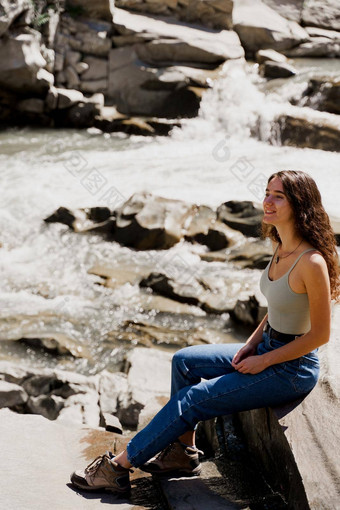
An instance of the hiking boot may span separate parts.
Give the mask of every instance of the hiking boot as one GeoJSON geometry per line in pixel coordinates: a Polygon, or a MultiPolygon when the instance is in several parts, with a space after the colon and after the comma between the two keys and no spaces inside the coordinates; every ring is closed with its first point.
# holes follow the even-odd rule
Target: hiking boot
{"type": "Polygon", "coordinates": [[[129,472],[132,471],[121,466],[114,461],[114,455],[110,452],[106,452],[105,454],[100,456],[95,459],[86,467],[84,471],[76,471],[72,474],[70,479],[73,485],[81,489],[92,491],[106,490],[111,492],[122,493],[130,492],[131,487],[129,477],[129,472]]]}
{"type": "Polygon", "coordinates": [[[195,447],[191,447],[183,445],[178,441],[177,442],[172,443],[155,457],[150,460],[140,467],[140,469],[148,473],[162,475],[166,474],[167,475],[198,476],[201,471],[201,465],[199,459],[199,453],[204,454],[195,447]]]}

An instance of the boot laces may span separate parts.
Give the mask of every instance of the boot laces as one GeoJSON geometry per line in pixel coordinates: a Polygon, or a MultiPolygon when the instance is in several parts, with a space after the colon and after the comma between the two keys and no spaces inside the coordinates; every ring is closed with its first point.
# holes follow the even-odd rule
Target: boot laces
{"type": "Polygon", "coordinates": [[[88,474],[94,474],[98,469],[102,463],[105,455],[106,454],[99,456],[92,461],[85,469],[85,473],[88,474]]]}

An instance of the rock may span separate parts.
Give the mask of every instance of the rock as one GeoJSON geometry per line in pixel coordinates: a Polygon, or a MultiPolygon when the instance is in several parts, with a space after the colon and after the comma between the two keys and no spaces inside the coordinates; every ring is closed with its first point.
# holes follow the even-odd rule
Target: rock
{"type": "Polygon", "coordinates": [[[53,76],[44,69],[46,62],[40,51],[40,42],[37,32],[33,31],[30,34],[10,35],[2,40],[0,46],[0,87],[14,91],[20,94],[26,94],[33,93],[41,95],[46,94],[50,86],[54,79],[53,76]]]}
{"type": "Polygon", "coordinates": [[[338,39],[338,41],[332,40],[327,37],[311,37],[309,41],[299,45],[299,46],[283,51],[287,56],[292,58],[307,57],[328,57],[335,58],[340,56],[340,43],[338,39]]]}
{"type": "Polygon", "coordinates": [[[67,423],[71,423],[74,425],[87,425],[93,427],[98,427],[100,422],[100,410],[98,404],[98,394],[94,391],[89,391],[83,394],[77,394],[71,396],[63,402],[63,407],[60,411],[58,417],[58,422],[67,423]]]}
{"type": "Polygon", "coordinates": [[[93,30],[89,31],[77,33],[77,37],[71,37],[65,39],[69,45],[73,50],[82,52],[82,53],[96,56],[101,57],[107,57],[111,48],[111,40],[106,37],[106,32],[97,32],[93,30]]]}
{"type": "Polygon", "coordinates": [[[217,208],[217,216],[218,220],[224,223],[233,229],[237,229],[247,236],[258,237],[260,234],[263,213],[262,209],[256,208],[252,202],[248,201],[228,201],[217,208]]]}
{"type": "Polygon", "coordinates": [[[294,21],[301,24],[301,20],[304,0],[262,0],[264,3],[277,12],[283,17],[289,20],[294,21]]]}
{"type": "Polygon", "coordinates": [[[26,337],[18,339],[20,342],[32,347],[42,349],[50,353],[61,356],[64,355],[70,355],[76,358],[80,358],[87,357],[89,354],[85,348],[66,336],[60,333],[55,333],[52,335],[41,335],[37,338],[31,337],[26,337]]]}
{"type": "Polygon", "coordinates": [[[85,101],[83,94],[79,90],[74,90],[51,87],[48,93],[46,100],[47,106],[51,109],[64,109],[69,108],[74,105],[85,101]]]}
{"type": "Polygon", "coordinates": [[[136,0],[116,0],[115,6],[138,11],[143,13],[160,14],[166,16],[172,16],[189,22],[193,22],[214,28],[224,28],[228,29],[232,28],[232,21],[231,16],[233,5],[233,0],[184,0],[180,1],[174,0],[154,0],[150,1],[136,0]]]}
{"type": "MultiPolygon", "coordinates": [[[[223,30],[201,30],[194,26],[186,26],[171,20],[163,20],[130,13],[121,9],[115,8],[114,25],[117,32],[122,35],[128,35],[141,33],[152,34],[153,39],[161,39],[169,41],[169,46],[167,50],[165,43],[159,46],[159,51],[167,52],[163,55],[166,61],[176,62],[190,59],[194,62],[216,63],[215,68],[218,63],[228,59],[234,59],[243,57],[244,53],[237,36],[233,31],[223,30]],[[178,41],[180,52],[171,42],[178,41]],[[185,51],[184,55],[181,51],[185,51]]],[[[155,49],[151,56],[156,57],[159,62],[161,57],[157,55],[155,49]]]]}
{"type": "Polygon", "coordinates": [[[0,359],[0,379],[9,382],[20,385],[27,376],[31,376],[37,373],[36,370],[6,361],[0,359]]]}
{"type": "Polygon", "coordinates": [[[111,22],[112,20],[114,9],[114,0],[97,0],[94,2],[91,0],[68,0],[68,7],[76,10],[78,9],[84,17],[88,17],[111,22]]]}
{"type": "Polygon", "coordinates": [[[312,111],[305,112],[300,109],[293,115],[281,115],[277,120],[277,124],[280,130],[281,142],[284,145],[290,145],[298,147],[308,147],[318,149],[338,152],[340,149],[339,143],[340,131],[340,121],[336,118],[327,117],[320,112],[312,111]]]}
{"type": "Polygon", "coordinates": [[[337,0],[308,0],[308,2],[304,2],[304,5],[302,13],[302,21],[304,25],[316,26],[328,29],[340,31],[340,16],[339,5],[337,0]]]}
{"type": "Polygon", "coordinates": [[[243,269],[247,268],[256,269],[264,269],[267,265],[272,255],[272,249],[270,243],[267,242],[260,239],[255,241],[247,242],[240,246],[238,245],[230,250],[229,251],[227,258],[228,261],[233,263],[238,267],[243,269]]]}
{"type": "Polygon", "coordinates": [[[104,92],[106,93],[108,89],[108,79],[104,79],[85,81],[83,78],[84,75],[82,75],[80,84],[79,85],[80,90],[85,93],[90,93],[92,94],[100,92],[104,92]]]}
{"type": "Polygon", "coordinates": [[[309,39],[307,32],[295,22],[286,20],[275,11],[259,0],[237,0],[234,5],[233,12],[233,23],[234,29],[239,36],[243,46],[248,53],[254,53],[260,49],[275,49],[279,51],[290,48],[309,39]],[[254,16],[254,9],[256,9],[256,16],[254,16]]]}
{"type": "Polygon", "coordinates": [[[39,414],[46,418],[50,420],[55,420],[58,416],[60,412],[64,405],[64,399],[60,397],[54,395],[48,396],[44,395],[40,395],[36,397],[29,397],[26,405],[29,413],[35,414],[39,414]]]}
{"type": "Polygon", "coordinates": [[[78,74],[72,66],[67,66],[63,71],[64,73],[68,88],[72,89],[76,89],[79,85],[80,81],[78,74]]]}
{"type": "Polygon", "coordinates": [[[89,69],[89,65],[84,62],[79,62],[75,65],[75,69],[78,74],[78,75],[82,75],[83,73],[89,69]]]}
{"type": "Polygon", "coordinates": [[[340,31],[330,30],[320,28],[316,27],[310,27],[306,26],[305,29],[310,37],[313,38],[319,37],[326,38],[337,41],[339,42],[340,38],[340,31]]]}
{"type": "Polygon", "coordinates": [[[70,51],[66,51],[65,56],[65,64],[63,67],[69,66],[74,67],[81,59],[81,52],[76,51],[72,51],[68,50],[70,51]]]}
{"type": "Polygon", "coordinates": [[[141,347],[131,350],[127,357],[128,375],[128,382],[132,397],[136,402],[140,402],[143,408],[150,397],[165,396],[169,396],[170,392],[171,370],[171,364],[172,354],[154,349],[146,349],[141,347]]]}
{"type": "Polygon", "coordinates": [[[117,417],[107,413],[104,413],[102,416],[101,424],[108,432],[112,432],[122,434],[123,430],[122,425],[117,417]]]}
{"type": "MultiPolygon", "coordinates": [[[[82,73],[82,81],[91,80],[97,81],[108,77],[108,63],[107,59],[103,59],[95,57],[88,56],[83,58],[83,62],[87,64],[88,67],[89,68],[82,73]]],[[[107,82],[105,87],[107,89],[107,82]]]]}
{"type": "Polygon", "coordinates": [[[238,299],[236,304],[233,309],[230,313],[231,318],[237,322],[247,325],[257,326],[265,316],[267,312],[267,305],[265,300],[259,292],[255,295],[249,295],[242,298],[242,296],[238,299]]]}
{"type": "Polygon", "coordinates": [[[92,127],[94,124],[94,120],[98,114],[100,110],[96,104],[87,102],[82,104],[82,102],[72,106],[71,108],[62,111],[60,115],[55,117],[55,121],[57,126],[73,127],[78,129],[82,129],[92,127]]]}
{"type": "Polygon", "coordinates": [[[274,50],[268,49],[266,50],[260,50],[256,52],[256,60],[259,64],[263,64],[264,62],[269,60],[270,61],[280,63],[284,63],[287,61],[287,57],[284,55],[274,50]]]}
{"type": "Polygon", "coordinates": [[[115,240],[124,245],[144,250],[149,249],[165,249],[170,247],[177,243],[181,238],[184,225],[192,215],[193,211],[193,206],[177,200],[167,199],[153,196],[149,193],[136,193],[125,202],[120,208],[116,209],[117,222],[115,236],[115,240]]]}
{"type": "Polygon", "coordinates": [[[76,219],[75,215],[68,209],[64,207],[59,207],[53,214],[43,220],[48,223],[52,223],[56,222],[65,224],[69,226],[70,228],[74,229],[74,223],[76,219]]]}
{"type": "Polygon", "coordinates": [[[33,7],[32,3],[28,0],[18,0],[14,2],[10,0],[2,0],[1,4],[0,17],[0,37],[11,28],[15,25],[17,25],[19,20],[24,18],[24,23],[29,24],[32,19],[33,15],[33,7]]]}
{"type": "Polygon", "coordinates": [[[291,65],[287,63],[281,63],[269,61],[265,61],[263,65],[261,72],[264,77],[272,79],[279,78],[285,78],[293,76],[297,74],[296,69],[291,65]]]}
{"type": "Polygon", "coordinates": [[[127,398],[129,390],[128,386],[127,375],[121,372],[116,373],[112,373],[104,369],[100,374],[99,381],[99,403],[101,414],[116,414],[119,408],[119,399],[127,398]]]}
{"type": "Polygon", "coordinates": [[[308,87],[304,95],[303,102],[304,106],[308,106],[321,111],[327,111],[331,113],[338,114],[340,113],[340,77],[317,77],[310,80],[308,84],[308,87]]]}
{"type": "Polygon", "coordinates": [[[12,407],[19,406],[26,403],[28,399],[28,395],[23,389],[22,387],[16,384],[2,380],[0,380],[0,408],[8,407],[12,407]]]}
{"type": "Polygon", "coordinates": [[[44,102],[42,99],[34,98],[29,98],[18,102],[17,107],[18,110],[24,112],[39,114],[42,114],[44,111],[44,102]]]}
{"type": "Polygon", "coordinates": [[[248,447],[263,468],[274,490],[278,489],[283,495],[289,508],[337,510],[340,493],[338,481],[340,476],[337,445],[339,440],[340,387],[338,373],[340,354],[339,346],[340,332],[340,306],[334,306],[332,316],[332,329],[330,341],[319,349],[319,354],[321,365],[320,377],[316,386],[304,400],[298,400],[286,406],[248,411],[238,415],[248,447]]]}

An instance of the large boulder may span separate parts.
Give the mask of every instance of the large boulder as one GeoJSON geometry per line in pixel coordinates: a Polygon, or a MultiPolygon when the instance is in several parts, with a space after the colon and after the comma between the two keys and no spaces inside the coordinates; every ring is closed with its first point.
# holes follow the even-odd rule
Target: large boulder
{"type": "Polygon", "coordinates": [[[141,12],[166,16],[173,16],[186,21],[198,23],[213,28],[223,28],[230,29],[232,26],[232,19],[231,15],[233,6],[233,0],[187,0],[183,1],[171,0],[116,0],[116,6],[141,12]]]}
{"type": "Polygon", "coordinates": [[[245,236],[258,237],[261,232],[261,226],[263,215],[263,210],[257,207],[250,201],[228,201],[217,208],[217,219],[232,228],[241,231],[245,236]]]}
{"type": "Polygon", "coordinates": [[[28,0],[16,0],[15,2],[8,0],[2,0],[0,8],[0,37],[11,27],[14,25],[23,24],[23,25],[27,24],[31,21],[33,14],[33,3],[28,0]]]}
{"type": "Polygon", "coordinates": [[[248,53],[252,54],[261,49],[271,48],[279,51],[293,47],[304,41],[308,40],[308,33],[300,26],[296,22],[287,20],[281,16],[275,11],[259,0],[236,0],[234,5],[233,16],[234,29],[238,34],[244,47],[248,53]]]}
{"type": "Polygon", "coordinates": [[[17,35],[11,35],[1,40],[0,47],[0,87],[14,91],[18,93],[26,95],[32,93],[41,95],[46,94],[50,86],[53,85],[54,79],[53,75],[44,69],[46,62],[41,53],[40,48],[40,38],[38,33],[32,30],[31,32],[17,35]]]}
{"type": "Polygon", "coordinates": [[[308,88],[303,99],[303,104],[321,111],[327,111],[336,114],[340,114],[340,78],[322,77],[314,78],[309,81],[308,88]]]}
{"type": "Polygon", "coordinates": [[[94,2],[91,0],[67,0],[68,9],[70,8],[82,15],[87,17],[92,18],[103,20],[112,21],[113,14],[114,10],[114,0],[97,0],[94,2]]]}
{"type": "Polygon", "coordinates": [[[306,57],[325,57],[336,58],[340,56],[340,34],[338,34],[337,40],[328,37],[320,36],[314,37],[310,37],[309,41],[303,43],[293,48],[287,49],[282,52],[289,57],[295,58],[306,57]]]}
{"type": "Polygon", "coordinates": [[[277,119],[276,130],[278,124],[280,131],[281,141],[283,145],[289,145],[297,147],[306,147],[323,150],[334,151],[340,152],[339,138],[340,140],[340,120],[334,115],[333,117],[314,111],[310,110],[306,112],[300,108],[293,113],[282,115],[277,119]]]}
{"type": "Polygon", "coordinates": [[[179,23],[172,19],[168,20],[160,18],[159,19],[131,13],[120,9],[115,9],[114,23],[114,27],[117,33],[121,35],[147,34],[148,38],[155,39],[172,40],[182,44],[180,53],[176,48],[170,48],[166,57],[166,61],[169,61],[169,53],[172,53],[171,62],[176,62],[187,61],[191,59],[196,62],[217,64],[228,59],[235,59],[244,56],[244,52],[237,36],[233,31],[225,30],[208,30],[200,28],[194,25],[190,26],[179,23]],[[182,56],[182,50],[186,48],[186,54],[182,56]],[[197,55],[195,58],[195,51],[197,55]]]}
{"type": "Polygon", "coordinates": [[[340,476],[340,469],[337,446],[340,439],[339,417],[340,413],[340,384],[339,373],[340,351],[340,307],[335,305],[332,316],[332,330],[330,342],[319,349],[321,365],[320,377],[317,385],[301,403],[301,399],[283,407],[260,409],[239,413],[239,417],[248,446],[264,469],[274,490],[278,489],[284,496],[287,502],[288,508],[306,510],[337,510],[339,506],[340,494],[339,482],[340,476]]]}
{"type": "Polygon", "coordinates": [[[334,30],[340,31],[340,13],[339,4],[338,0],[309,0],[304,2],[302,14],[302,21],[304,25],[316,26],[334,30]]]}

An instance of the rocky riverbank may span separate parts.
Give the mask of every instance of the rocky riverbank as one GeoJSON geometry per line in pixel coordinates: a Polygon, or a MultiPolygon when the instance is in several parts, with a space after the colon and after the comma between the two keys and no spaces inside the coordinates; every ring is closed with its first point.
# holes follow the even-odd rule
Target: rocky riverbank
{"type": "MultiPolygon", "coordinates": [[[[259,61],[259,71],[265,80],[287,80],[299,73],[286,57],[338,57],[340,53],[339,11],[335,0],[328,0],[326,9],[321,8],[320,0],[306,3],[267,1],[232,0],[140,1],[117,1],[101,0],[94,6],[85,0],[56,0],[52,2],[19,0],[15,3],[4,1],[0,16],[0,122],[3,127],[14,125],[33,125],[53,127],[97,128],[104,132],[122,131],[132,134],[168,134],[174,126],[180,125],[180,118],[197,116],[202,95],[220,74],[226,63],[246,64],[246,59],[259,61]]],[[[273,128],[282,132],[282,143],[337,151],[340,125],[335,105],[339,87],[338,79],[316,76],[301,93],[301,98],[292,98],[299,107],[284,118],[275,119],[273,128]],[[318,114],[317,110],[332,112],[331,116],[318,114]],[[310,108],[316,109],[315,116],[308,115],[310,108]]]]}

